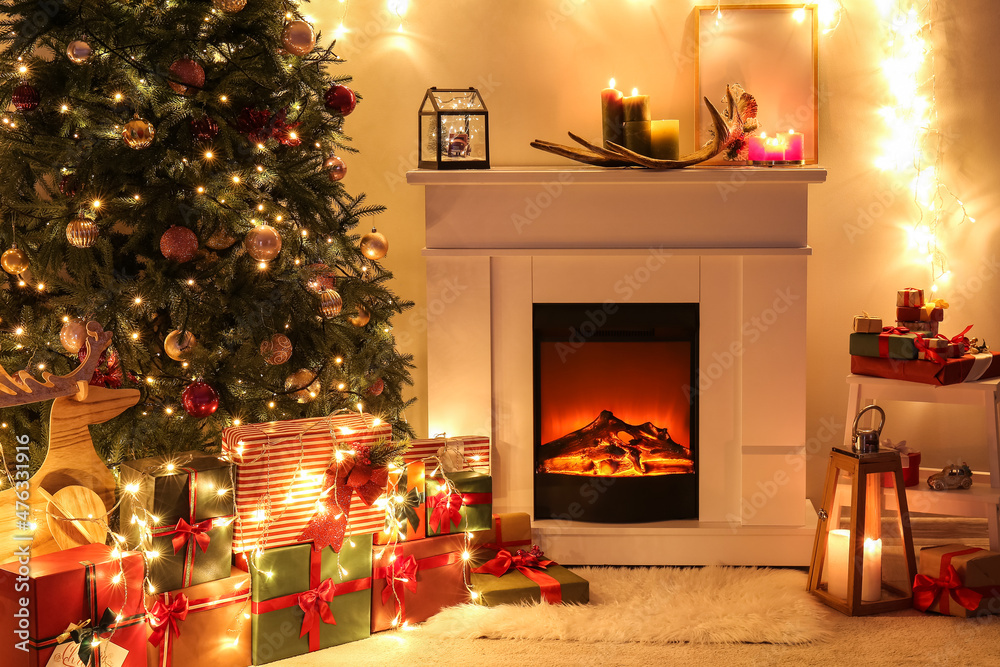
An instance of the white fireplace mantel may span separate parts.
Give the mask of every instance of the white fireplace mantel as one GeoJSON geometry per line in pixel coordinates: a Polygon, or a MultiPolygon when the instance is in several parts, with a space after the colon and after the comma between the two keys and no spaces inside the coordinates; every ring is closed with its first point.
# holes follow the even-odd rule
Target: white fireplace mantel
{"type": "MultiPolygon", "coordinates": [[[[808,184],[825,182],[826,170],[817,167],[783,168],[706,167],[660,172],[635,169],[562,168],[542,167],[460,171],[411,171],[407,182],[425,186],[428,287],[428,412],[431,433],[490,434],[493,443],[494,511],[533,511],[533,422],[532,305],[536,303],[700,303],[699,520],[611,526],[555,520],[535,521],[536,539],[559,562],[578,564],[710,564],[805,565],[809,560],[816,516],[805,496],[805,423],[807,206],[808,184]]],[[[582,489],[580,503],[600,495],[582,489]]]]}

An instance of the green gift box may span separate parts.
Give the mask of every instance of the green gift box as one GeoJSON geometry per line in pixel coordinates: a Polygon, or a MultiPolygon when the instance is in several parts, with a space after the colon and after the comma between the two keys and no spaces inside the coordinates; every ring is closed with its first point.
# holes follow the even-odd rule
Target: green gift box
{"type": "Polygon", "coordinates": [[[150,582],[156,591],[169,591],[230,576],[233,538],[234,499],[230,464],[204,452],[187,452],[166,456],[158,456],[126,462],[121,465],[119,483],[122,489],[121,522],[129,548],[147,551],[150,582]]]}
{"type": "Polygon", "coordinates": [[[472,471],[440,473],[435,478],[428,477],[426,482],[427,536],[489,530],[493,527],[492,514],[492,476],[483,473],[472,471]]]}
{"type": "Polygon", "coordinates": [[[552,604],[569,603],[585,604],[589,602],[589,582],[566,568],[546,559],[535,548],[529,552],[519,550],[513,554],[506,550],[490,552],[493,556],[490,560],[473,570],[471,576],[471,586],[476,595],[476,599],[487,606],[545,601],[552,604]]]}
{"type": "Polygon", "coordinates": [[[372,565],[372,534],[350,536],[338,554],[330,545],[317,552],[311,543],[266,549],[255,559],[250,558],[251,590],[251,652],[253,665],[271,662],[370,637],[372,565]]]}
{"type": "Polygon", "coordinates": [[[851,333],[850,338],[849,350],[851,355],[857,356],[876,357],[895,359],[912,360],[918,358],[918,351],[914,343],[916,334],[861,333],[851,333]]]}

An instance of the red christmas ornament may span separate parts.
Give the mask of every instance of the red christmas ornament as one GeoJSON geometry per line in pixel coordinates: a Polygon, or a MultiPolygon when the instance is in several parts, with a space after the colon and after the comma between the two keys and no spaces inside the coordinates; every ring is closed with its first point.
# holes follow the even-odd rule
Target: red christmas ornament
{"type": "Polygon", "coordinates": [[[306,285],[308,289],[316,293],[320,293],[326,290],[331,290],[336,288],[337,282],[336,276],[333,270],[325,263],[314,263],[305,267],[304,271],[306,278],[306,285]]]}
{"type": "Polygon", "coordinates": [[[379,396],[384,389],[384,382],[382,378],[377,378],[367,389],[368,393],[373,396],[379,396]]]}
{"type": "Polygon", "coordinates": [[[187,58],[181,58],[173,62],[169,69],[170,79],[168,84],[174,92],[183,95],[196,94],[205,84],[205,72],[201,65],[195,61],[187,58]]]}
{"type": "Polygon", "coordinates": [[[237,127],[240,132],[246,135],[253,141],[257,143],[261,143],[267,140],[271,135],[271,129],[269,124],[271,116],[271,112],[266,109],[260,110],[249,107],[245,107],[240,113],[237,119],[237,127]]]}
{"type": "Polygon", "coordinates": [[[199,419],[208,417],[218,409],[219,399],[217,392],[208,384],[199,380],[188,385],[182,392],[182,403],[185,410],[191,416],[199,419]]]}
{"type": "Polygon", "coordinates": [[[335,84],[327,90],[324,96],[325,105],[328,110],[337,112],[344,116],[349,115],[356,108],[356,98],[355,93],[351,89],[339,84],[335,84]]]}
{"type": "Polygon", "coordinates": [[[191,131],[194,138],[199,141],[206,142],[210,141],[216,137],[219,131],[219,126],[210,116],[205,115],[200,118],[194,119],[190,122],[191,131]]]}
{"type": "Polygon", "coordinates": [[[160,252],[168,259],[181,263],[189,261],[195,257],[198,249],[198,239],[195,233],[188,228],[177,226],[171,226],[160,238],[160,252]]]}
{"type": "Polygon", "coordinates": [[[331,182],[337,182],[341,180],[346,176],[347,170],[346,164],[339,156],[333,155],[325,159],[324,167],[329,170],[328,174],[331,182]]]}
{"type": "Polygon", "coordinates": [[[40,96],[37,90],[27,82],[23,82],[15,88],[12,95],[12,102],[18,111],[31,111],[37,109],[40,103],[40,96]]]}
{"type": "Polygon", "coordinates": [[[59,191],[65,196],[72,199],[77,193],[77,185],[75,177],[69,174],[65,174],[60,180],[58,186],[59,191]]]}

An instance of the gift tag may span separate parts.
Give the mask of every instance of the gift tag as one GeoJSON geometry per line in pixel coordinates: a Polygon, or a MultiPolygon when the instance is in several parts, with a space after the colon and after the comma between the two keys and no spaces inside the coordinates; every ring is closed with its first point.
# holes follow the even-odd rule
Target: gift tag
{"type": "Polygon", "coordinates": [[[77,655],[79,645],[73,641],[68,643],[58,644],[55,648],[48,661],[45,667],[86,667],[77,655]]]}
{"type": "Polygon", "coordinates": [[[128,650],[109,641],[102,643],[100,652],[101,658],[101,667],[122,667],[129,654],[128,650]]]}
{"type": "Polygon", "coordinates": [[[465,462],[464,449],[464,443],[460,441],[456,443],[446,441],[445,445],[438,449],[437,454],[444,472],[454,472],[463,471],[465,462]]]}

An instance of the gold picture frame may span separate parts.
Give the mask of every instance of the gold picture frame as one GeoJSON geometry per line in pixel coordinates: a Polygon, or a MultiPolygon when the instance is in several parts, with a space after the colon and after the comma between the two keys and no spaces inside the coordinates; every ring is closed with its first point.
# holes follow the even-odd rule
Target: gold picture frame
{"type": "Polygon", "coordinates": [[[818,160],[818,112],[819,96],[818,73],[818,18],[815,6],[766,4],[749,6],[717,5],[696,7],[697,54],[695,83],[696,145],[700,145],[709,139],[711,120],[704,110],[703,95],[719,106],[727,84],[739,83],[757,99],[760,130],[772,137],[775,133],[793,130],[805,134],[803,157],[806,164],[816,164],[818,160]]]}

